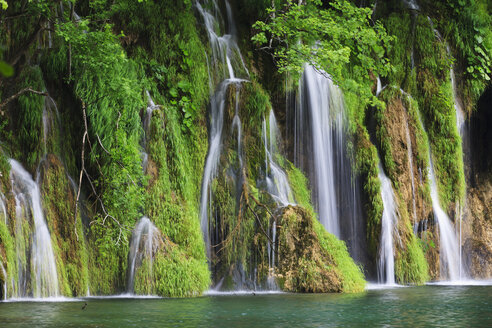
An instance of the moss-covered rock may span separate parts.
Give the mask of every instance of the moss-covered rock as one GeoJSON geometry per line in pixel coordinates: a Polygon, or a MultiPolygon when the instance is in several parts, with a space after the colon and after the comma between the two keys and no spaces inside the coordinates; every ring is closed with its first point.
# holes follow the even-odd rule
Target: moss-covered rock
{"type": "Polygon", "coordinates": [[[49,154],[42,163],[40,172],[41,182],[41,190],[46,219],[51,235],[52,243],[54,252],[57,259],[57,271],[59,278],[61,289],[61,294],[69,296],[77,296],[86,295],[89,284],[89,279],[88,252],[86,246],[86,236],[81,217],[81,206],[78,207],[77,215],[75,215],[76,185],[71,183],[62,163],[56,156],[49,154]]]}
{"type": "Polygon", "coordinates": [[[326,232],[322,226],[312,215],[309,211],[299,207],[288,206],[282,210],[278,217],[278,237],[277,241],[278,253],[277,279],[281,288],[285,291],[300,292],[357,292],[364,290],[365,282],[361,270],[351,259],[344,242],[336,239],[333,235],[326,232]]]}

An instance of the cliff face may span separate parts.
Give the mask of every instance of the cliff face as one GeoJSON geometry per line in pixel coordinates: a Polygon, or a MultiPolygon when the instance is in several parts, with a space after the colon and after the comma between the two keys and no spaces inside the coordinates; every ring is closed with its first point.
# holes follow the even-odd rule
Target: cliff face
{"type": "Polygon", "coordinates": [[[182,296],[199,295],[210,287],[224,289],[279,289],[300,292],[350,292],[363,290],[365,279],[375,280],[380,269],[383,204],[378,168],[379,161],[392,184],[397,210],[393,239],[396,282],[413,285],[449,277],[449,263],[443,262],[442,234],[436,209],[438,204],[456,232],[461,270],[473,278],[492,278],[492,191],[490,157],[490,87],[485,93],[486,78],[467,72],[469,44],[457,37],[462,17],[448,6],[422,0],[417,11],[397,0],[377,4],[373,14],[395,39],[386,54],[394,67],[386,77],[373,76],[373,92],[380,102],[366,108],[349,89],[344,95],[345,121],[339,132],[343,134],[343,155],[334,158],[335,167],[349,173],[332,181],[337,199],[341,241],[321,225],[319,188],[311,152],[315,150],[313,137],[300,139],[297,118],[306,117],[303,134],[309,134],[313,116],[298,116],[300,105],[313,106],[303,98],[303,79],[278,72],[270,54],[259,51],[250,40],[256,31],[250,25],[267,17],[267,4],[261,1],[144,1],[97,2],[81,1],[40,2],[10,1],[8,9],[0,12],[2,57],[14,70],[13,76],[0,76],[0,291],[10,297],[130,293],[182,296]],[[431,169],[436,178],[437,199],[432,197],[431,169]],[[55,283],[45,277],[55,269],[55,283]],[[147,216],[153,228],[142,227],[147,216]],[[464,130],[459,119],[462,114],[466,121],[464,130]]]}

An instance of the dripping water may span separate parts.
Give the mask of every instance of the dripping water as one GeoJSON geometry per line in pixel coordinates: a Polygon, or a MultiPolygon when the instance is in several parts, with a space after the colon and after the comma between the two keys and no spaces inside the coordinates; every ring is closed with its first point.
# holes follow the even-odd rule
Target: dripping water
{"type": "Polygon", "coordinates": [[[130,244],[130,249],[128,259],[129,266],[128,269],[127,293],[134,293],[134,284],[135,274],[137,270],[141,265],[143,260],[147,258],[150,276],[152,276],[152,271],[153,257],[159,246],[160,234],[158,230],[148,217],[144,216],[137,223],[132,233],[132,238],[130,244]]]}

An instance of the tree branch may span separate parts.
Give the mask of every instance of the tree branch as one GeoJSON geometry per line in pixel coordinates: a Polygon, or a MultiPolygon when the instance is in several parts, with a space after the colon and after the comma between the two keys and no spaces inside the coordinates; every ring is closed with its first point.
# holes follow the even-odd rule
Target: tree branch
{"type": "Polygon", "coordinates": [[[26,88],[20,90],[20,91],[4,100],[1,104],[0,102],[0,114],[3,115],[4,115],[3,107],[5,107],[8,103],[17,98],[25,93],[29,92],[32,93],[39,95],[45,96],[49,96],[47,92],[38,91],[31,88],[32,87],[28,87],[26,88]]]}

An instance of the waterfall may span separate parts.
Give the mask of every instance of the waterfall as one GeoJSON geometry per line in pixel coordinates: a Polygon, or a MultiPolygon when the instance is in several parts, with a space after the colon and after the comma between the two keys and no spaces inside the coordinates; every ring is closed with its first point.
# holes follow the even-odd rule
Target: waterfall
{"type": "Polygon", "coordinates": [[[403,4],[409,9],[414,10],[420,10],[420,8],[416,1],[417,0],[402,0],[403,4]]]}
{"type": "Polygon", "coordinates": [[[55,124],[58,123],[58,126],[61,126],[60,121],[58,109],[56,104],[54,100],[50,96],[46,96],[44,100],[42,117],[43,131],[43,138],[44,154],[49,153],[48,144],[50,136],[53,136],[55,124]]]}
{"type": "MultiPolygon", "coordinates": [[[[340,226],[338,217],[335,181],[336,151],[343,151],[343,123],[344,117],[343,98],[341,92],[332,82],[329,78],[318,72],[311,66],[305,66],[301,88],[300,97],[307,102],[311,121],[311,128],[313,147],[313,154],[314,173],[316,181],[315,193],[315,201],[319,216],[319,220],[325,227],[328,232],[340,237],[340,226]]],[[[300,110],[304,110],[302,103],[300,110]]]]}
{"type": "Polygon", "coordinates": [[[460,271],[459,266],[459,246],[456,234],[451,221],[440,205],[435,175],[431,155],[429,150],[429,160],[430,166],[429,173],[431,184],[431,197],[434,215],[439,227],[440,241],[440,254],[441,276],[447,278],[452,281],[458,280],[460,271]],[[445,277],[443,274],[448,274],[445,277]]]}
{"type": "Polygon", "coordinates": [[[265,161],[266,183],[267,191],[275,200],[280,206],[286,206],[290,204],[294,205],[295,203],[293,195],[286,175],[279,165],[273,160],[278,153],[277,139],[279,135],[278,127],[273,110],[270,110],[268,127],[264,117],[262,128],[263,136],[263,140],[265,148],[265,161]],[[267,136],[267,129],[269,132],[269,136],[267,136]]]}
{"type": "Polygon", "coordinates": [[[150,95],[149,91],[146,90],[147,101],[147,105],[146,110],[144,114],[143,125],[144,132],[145,134],[143,140],[141,141],[141,145],[143,149],[141,152],[142,168],[145,175],[148,165],[148,161],[147,144],[149,139],[150,129],[151,120],[153,111],[157,108],[159,108],[159,105],[156,105],[150,95]]]}
{"type": "MultiPolygon", "coordinates": [[[[268,125],[264,117],[262,127],[263,141],[265,148],[265,170],[266,190],[280,206],[294,205],[295,201],[286,175],[282,169],[275,161],[275,156],[279,155],[277,142],[280,135],[274,112],[270,110],[268,125]]],[[[267,244],[267,250],[269,262],[269,270],[267,280],[267,289],[274,290],[278,288],[275,278],[275,258],[276,236],[276,222],[274,219],[271,228],[270,239],[267,244]]]]}
{"type": "Polygon", "coordinates": [[[378,266],[378,282],[390,285],[395,285],[394,254],[395,233],[398,219],[398,211],[393,190],[391,181],[385,174],[382,166],[380,162],[378,176],[381,183],[381,195],[384,207],[381,222],[381,233],[378,266]]]}
{"type": "Polygon", "coordinates": [[[298,97],[294,113],[290,115],[293,122],[291,133],[294,137],[294,164],[305,172],[309,178],[312,190],[312,199],[320,221],[327,231],[346,241],[350,253],[356,261],[362,261],[366,253],[364,247],[365,229],[362,218],[359,183],[352,171],[351,156],[347,151],[346,120],[343,95],[340,89],[336,86],[325,72],[318,72],[311,66],[306,65],[299,87],[298,97]],[[343,217],[343,225],[339,224],[343,217]]]}
{"type": "MultiPolygon", "coordinates": [[[[10,158],[11,171],[10,175],[12,182],[13,191],[16,201],[17,232],[22,228],[20,221],[24,212],[26,221],[28,213],[31,215],[34,225],[34,232],[32,236],[31,255],[31,269],[30,267],[33,296],[37,298],[44,297],[58,296],[59,291],[58,284],[58,279],[55,259],[51,242],[51,237],[44,216],[41,201],[41,197],[38,184],[34,182],[30,174],[24,169],[20,163],[10,158]]],[[[26,291],[27,275],[21,276],[29,272],[29,268],[20,268],[19,273],[19,292],[22,292],[21,296],[26,296],[26,291]]],[[[17,247],[17,253],[18,259],[24,257],[19,253],[25,250],[21,248],[17,247]]],[[[21,260],[18,265],[22,265],[21,260]]]]}
{"type": "Polygon", "coordinates": [[[148,141],[150,125],[153,111],[160,106],[156,105],[150,95],[149,91],[146,90],[147,102],[147,106],[144,119],[143,126],[144,124],[145,138],[145,145],[147,141],[148,141]]]}
{"type": "Polygon", "coordinates": [[[137,223],[132,233],[132,236],[130,244],[130,249],[128,257],[128,278],[127,289],[128,293],[134,293],[134,283],[135,273],[142,263],[145,257],[149,262],[149,271],[152,276],[152,269],[153,257],[159,246],[160,236],[159,230],[155,226],[148,217],[144,216],[137,223]]]}
{"type": "MultiPolygon", "coordinates": [[[[460,136],[462,141],[463,158],[462,158],[464,166],[466,156],[465,154],[470,148],[468,144],[469,140],[468,131],[465,122],[465,115],[461,105],[457,90],[455,75],[453,67],[451,65],[449,74],[452,87],[454,104],[455,111],[456,117],[456,125],[460,136]]],[[[463,266],[462,239],[462,225],[463,223],[465,210],[467,206],[465,198],[464,205],[457,202],[456,207],[456,216],[459,220],[459,278],[461,279],[467,275],[467,273],[463,266]]],[[[448,55],[451,55],[451,53],[449,45],[446,45],[448,55]]]]}
{"type": "Polygon", "coordinates": [[[232,131],[237,130],[237,148],[240,165],[242,167],[241,150],[241,123],[238,114],[238,95],[240,84],[248,80],[236,77],[235,68],[247,76],[249,75],[236,42],[236,30],[231,9],[227,0],[226,5],[228,20],[228,32],[220,37],[218,28],[225,25],[222,18],[216,1],[211,1],[212,13],[204,9],[198,0],[195,5],[203,20],[209,40],[212,53],[208,66],[212,71],[211,78],[216,77],[220,82],[210,101],[209,122],[209,147],[206,159],[202,181],[200,211],[200,221],[208,256],[210,257],[210,225],[209,218],[212,205],[212,191],[210,187],[211,182],[216,176],[221,152],[224,121],[224,114],[227,98],[227,90],[232,84],[236,85],[236,111],[232,125],[232,131]]]}
{"type": "Polygon", "coordinates": [[[381,80],[379,76],[378,75],[377,80],[376,93],[376,97],[378,97],[382,90],[383,90],[381,80]]]}

